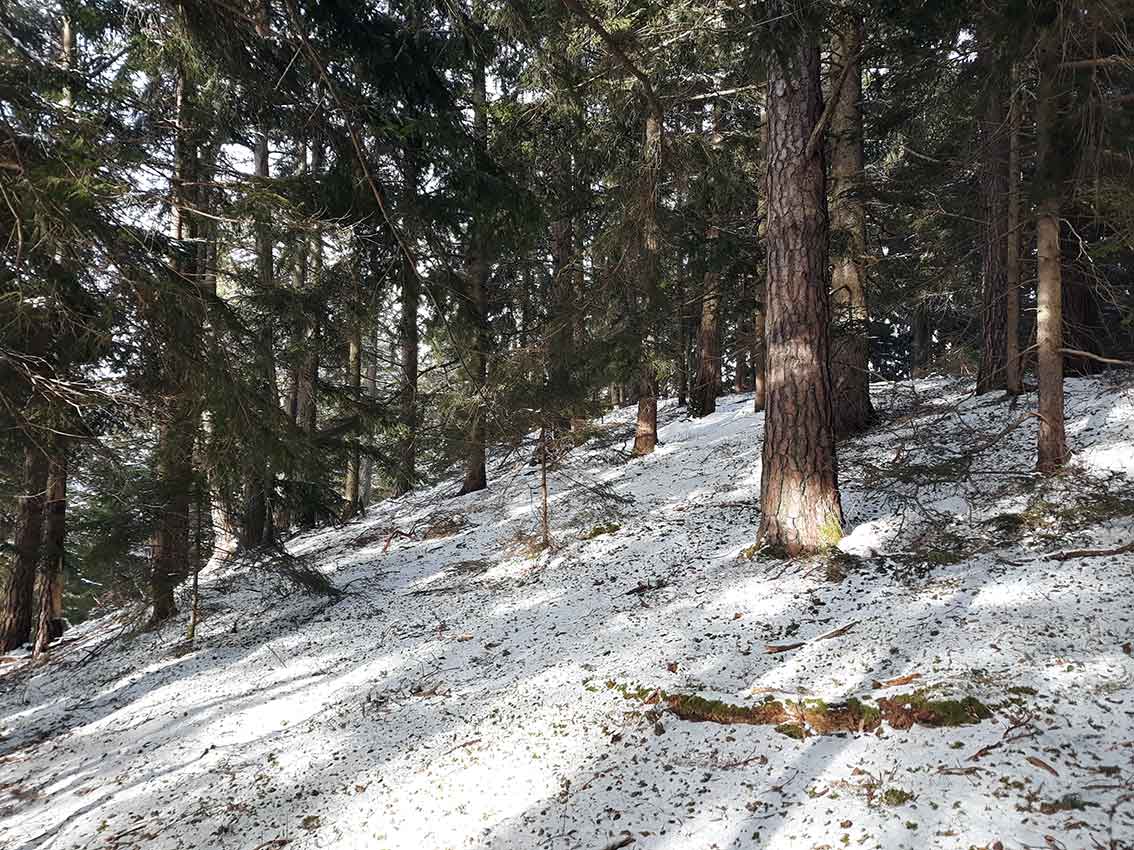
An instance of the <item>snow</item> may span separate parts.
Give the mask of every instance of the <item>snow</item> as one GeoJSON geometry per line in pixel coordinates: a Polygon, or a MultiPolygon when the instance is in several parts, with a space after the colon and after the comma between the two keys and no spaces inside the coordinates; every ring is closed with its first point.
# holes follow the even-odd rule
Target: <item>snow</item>
{"type": "Polygon", "coordinates": [[[1134,661],[1130,654],[1134,555],[1057,560],[1045,556],[1064,548],[1120,546],[1134,537],[1130,484],[1134,471],[1134,380],[1126,376],[1067,381],[1068,434],[1076,452],[1071,472],[1047,483],[1031,476],[1035,425],[1026,403],[967,396],[968,386],[942,378],[873,388],[883,423],[839,449],[848,557],[795,563],[739,557],[757,531],[762,418],[745,395],[723,398],[716,415],[690,422],[671,402],[661,405],[660,449],[652,456],[628,461],[634,411],[619,410],[595,424],[599,433],[552,476],[553,553],[531,554],[539,517],[537,470],[499,461],[486,493],[453,498],[454,482],[376,506],[358,522],[297,537],[289,545],[348,591],[338,602],[282,590],[261,571],[216,564],[202,577],[204,616],[194,648],[184,648],[184,616],[158,632],[126,636],[119,612],[80,625],[38,669],[23,655],[0,667],[0,848],[374,848],[602,848],[628,830],[637,848],[863,848],[1130,847],[1134,837],[1134,661]],[[994,719],[964,727],[789,738],[768,727],[687,722],[622,696],[608,681],[751,704],[769,695],[837,700],[932,689],[935,696],[975,696],[996,709],[994,719]],[[847,633],[784,653],[764,654],[765,644],[807,640],[854,621],[847,633]],[[915,673],[916,683],[879,689],[873,684],[915,673]],[[443,517],[459,518],[457,529],[426,534],[443,517]],[[618,529],[581,539],[608,521],[618,529]],[[629,502],[599,498],[603,486],[629,502]],[[660,589],[627,593],[650,581],[660,589]]]}

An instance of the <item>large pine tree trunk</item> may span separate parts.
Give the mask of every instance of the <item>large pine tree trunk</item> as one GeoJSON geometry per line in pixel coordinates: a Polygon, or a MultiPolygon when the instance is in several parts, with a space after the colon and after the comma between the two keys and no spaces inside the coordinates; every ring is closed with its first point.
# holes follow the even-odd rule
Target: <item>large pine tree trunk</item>
{"type": "Polygon", "coordinates": [[[990,77],[986,92],[985,113],[981,132],[982,144],[981,192],[985,225],[982,254],[983,307],[982,312],[982,350],[975,391],[979,394],[1006,387],[1007,338],[1008,246],[1008,183],[1009,135],[1006,131],[1005,88],[1006,78],[999,72],[992,47],[985,45],[983,63],[987,67],[990,77]]]}
{"type": "Polygon", "coordinates": [[[833,546],[841,537],[842,515],[838,486],[829,353],[828,258],[828,224],[824,161],[821,144],[808,148],[822,109],[818,48],[801,29],[791,29],[791,41],[768,61],[768,122],[769,126],[767,254],[767,398],[762,459],[760,537],[764,543],[793,555],[833,546]]]}
{"type": "Polygon", "coordinates": [[[57,439],[48,463],[46,490],[43,550],[40,573],[40,596],[35,645],[36,654],[46,651],[49,643],[62,635],[64,627],[63,613],[64,549],[66,531],[67,449],[62,439],[57,439]]]}
{"type": "Polygon", "coordinates": [[[29,440],[25,450],[23,485],[24,495],[20,497],[14,535],[14,552],[3,590],[0,613],[0,652],[6,652],[19,647],[31,638],[33,599],[37,564],[40,554],[47,459],[37,446],[29,440]]]}
{"type": "Polygon", "coordinates": [[[1062,295],[1060,229],[1061,164],[1055,160],[1063,153],[1056,144],[1057,124],[1060,119],[1056,80],[1061,45],[1055,25],[1050,25],[1041,36],[1037,51],[1039,82],[1036,102],[1037,182],[1037,244],[1038,266],[1037,293],[1037,366],[1039,390],[1038,413],[1040,420],[1037,449],[1037,471],[1051,475],[1065,464],[1068,454],[1065,433],[1062,340],[1062,295]]]}
{"type": "Polygon", "coordinates": [[[764,267],[760,269],[754,295],[752,356],[754,379],[754,412],[765,411],[767,394],[766,365],[767,342],[766,289],[768,168],[769,128],[767,109],[767,99],[765,94],[761,111],[760,134],[760,182],[757,209],[758,220],[757,231],[759,240],[764,249],[764,267]]]}
{"type": "Polygon", "coordinates": [[[642,229],[640,259],[641,286],[646,319],[643,336],[638,382],[639,399],[633,454],[637,456],[652,453],[657,446],[657,409],[658,375],[653,361],[656,332],[655,326],[658,292],[660,237],[657,218],[657,188],[662,150],[663,116],[652,110],[646,120],[643,144],[643,162],[640,190],[640,205],[642,213],[642,229]]]}
{"type": "Polygon", "coordinates": [[[869,342],[866,291],[866,231],[863,193],[864,181],[862,94],[860,59],[864,36],[861,19],[855,19],[834,38],[832,46],[832,77],[843,82],[831,117],[832,189],[831,229],[833,250],[831,287],[833,306],[832,373],[834,391],[833,403],[836,433],[843,436],[858,433],[868,428],[874,416],[869,389],[869,342]]]}

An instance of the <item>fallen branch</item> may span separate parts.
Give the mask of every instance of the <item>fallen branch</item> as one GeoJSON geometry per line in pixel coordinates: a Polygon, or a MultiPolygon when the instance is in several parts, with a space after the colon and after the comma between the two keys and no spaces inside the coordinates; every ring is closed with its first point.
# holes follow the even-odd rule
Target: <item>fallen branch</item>
{"type": "Polygon", "coordinates": [[[645,593],[662,589],[668,586],[667,580],[660,579],[652,582],[648,581],[639,584],[635,587],[627,591],[623,595],[640,595],[645,593]]]}
{"type": "Polygon", "coordinates": [[[850,631],[859,621],[855,620],[833,630],[814,638],[810,641],[788,644],[774,645],[776,644],[765,645],[764,651],[768,654],[780,653],[800,648],[814,642],[831,639],[844,635],[850,631]]]}
{"type": "Polygon", "coordinates": [[[1058,551],[1046,555],[1041,559],[1062,561],[1074,558],[1103,557],[1134,552],[1134,541],[1121,546],[1105,549],[1083,549],[1058,551]]]}

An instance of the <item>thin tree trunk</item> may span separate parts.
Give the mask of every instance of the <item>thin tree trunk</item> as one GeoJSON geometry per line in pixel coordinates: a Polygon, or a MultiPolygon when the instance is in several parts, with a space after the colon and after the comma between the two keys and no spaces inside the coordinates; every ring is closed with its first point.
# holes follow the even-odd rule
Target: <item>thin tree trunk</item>
{"type": "Polygon", "coordinates": [[[173,590],[190,572],[189,514],[194,483],[193,448],[200,416],[192,382],[193,353],[199,343],[201,326],[200,267],[196,221],[191,211],[197,209],[197,145],[195,141],[194,91],[183,69],[179,69],[176,84],[176,120],[174,170],[172,177],[171,236],[191,255],[177,254],[171,261],[172,289],[188,287],[195,291],[192,299],[177,298],[164,305],[161,318],[167,329],[163,359],[168,393],[160,421],[155,460],[161,509],[153,542],[150,580],[151,628],[176,613],[173,590]]]}
{"type": "MultiPolygon", "coordinates": [[[[471,226],[469,251],[466,270],[469,319],[472,329],[473,349],[467,363],[472,381],[473,409],[468,428],[462,495],[487,488],[486,457],[486,410],[485,395],[487,390],[489,343],[487,288],[489,276],[489,264],[487,254],[487,235],[482,222],[477,221],[471,226]]],[[[473,63],[471,96],[474,126],[473,135],[477,147],[482,156],[487,156],[488,138],[487,87],[484,53],[480,45],[474,45],[475,59],[473,63]]]]}
{"type": "Polygon", "coordinates": [[[24,495],[20,497],[14,535],[15,552],[3,588],[2,608],[0,612],[0,652],[7,652],[23,645],[31,636],[34,589],[41,544],[47,458],[38,447],[29,441],[25,450],[23,485],[24,495]]]}
{"type": "Polygon", "coordinates": [[[1036,177],[1039,194],[1037,205],[1037,244],[1038,266],[1037,299],[1037,366],[1039,390],[1038,409],[1039,419],[1037,471],[1051,475],[1064,465],[1068,456],[1065,432],[1062,339],[1062,299],[1060,224],[1060,164],[1054,160],[1062,154],[1056,142],[1059,107],[1056,90],[1060,45],[1057,31],[1052,25],[1042,34],[1037,53],[1039,76],[1036,106],[1037,163],[1036,177]]]}
{"type": "Polygon", "coordinates": [[[831,231],[834,250],[831,287],[833,306],[832,374],[834,394],[833,401],[836,433],[843,436],[858,433],[869,427],[874,417],[869,388],[869,332],[866,287],[866,231],[863,193],[864,177],[862,94],[860,59],[864,36],[861,18],[856,18],[832,40],[832,77],[842,82],[831,119],[832,183],[831,231]]]}
{"type": "MultiPolygon", "coordinates": [[[[353,298],[347,338],[348,349],[347,380],[350,396],[356,407],[361,401],[362,372],[361,283],[361,244],[359,239],[355,236],[351,264],[353,298]]],[[[356,430],[355,443],[348,449],[348,459],[343,491],[345,516],[350,517],[358,513],[360,506],[360,467],[361,457],[356,430]]]]}
{"type": "MultiPolygon", "coordinates": [[[[720,276],[715,270],[705,272],[702,299],[701,320],[698,341],[698,366],[690,401],[690,414],[695,417],[701,417],[715,413],[720,377],[721,360],[719,348],[720,276]]],[[[717,237],[714,229],[708,236],[709,241],[717,237]]]]}
{"type": "Polygon", "coordinates": [[[982,312],[982,351],[975,392],[979,394],[1006,387],[1008,260],[1008,169],[1009,151],[1004,92],[1006,80],[999,72],[992,46],[985,46],[983,62],[989,71],[981,145],[982,159],[981,190],[985,228],[982,252],[983,307],[982,312]]]}
{"type": "Polygon", "coordinates": [[[1009,142],[1007,188],[1006,302],[1005,306],[1006,328],[1005,387],[1010,395],[1020,395],[1023,391],[1019,341],[1021,264],[1020,253],[1020,117],[1019,98],[1016,91],[1017,76],[1013,68],[1009,105],[1009,142]]]}
{"type": "MultiPolygon", "coordinates": [[[[417,271],[403,252],[401,263],[400,365],[401,371],[399,390],[399,423],[401,430],[398,441],[396,466],[393,483],[394,496],[399,496],[410,491],[416,480],[417,400],[418,381],[419,337],[418,320],[420,293],[417,271]]],[[[403,217],[405,233],[411,232],[407,225],[415,226],[417,211],[418,173],[416,150],[412,147],[405,152],[404,173],[407,215],[403,217]]]]}
{"type": "Polygon", "coordinates": [[[818,49],[801,27],[793,32],[793,42],[771,57],[768,67],[769,151],[768,155],[767,398],[762,458],[760,539],[793,555],[833,546],[841,537],[842,515],[838,486],[829,356],[828,255],[828,223],[824,164],[821,144],[808,155],[809,142],[818,123],[822,105],[818,49]]]}
{"type": "Polygon", "coordinates": [[[657,445],[657,372],[653,362],[653,347],[656,335],[655,321],[658,292],[660,238],[657,219],[657,189],[662,151],[663,116],[652,108],[646,120],[643,144],[643,165],[640,190],[642,217],[641,272],[643,297],[646,318],[640,365],[638,410],[633,454],[637,456],[652,453],[657,445]]]}
{"type": "Polygon", "coordinates": [[[66,532],[67,448],[62,438],[57,438],[48,462],[46,489],[43,553],[40,572],[40,596],[35,645],[35,654],[46,652],[49,643],[63,634],[64,626],[63,614],[64,546],[66,532]]]}
{"type": "Polygon", "coordinates": [[[547,369],[551,395],[559,409],[553,419],[552,434],[557,434],[569,428],[569,413],[562,408],[568,403],[571,392],[571,364],[574,339],[574,308],[576,304],[572,258],[574,243],[572,222],[568,218],[551,222],[550,235],[552,262],[552,286],[551,311],[546,345],[547,369]]]}

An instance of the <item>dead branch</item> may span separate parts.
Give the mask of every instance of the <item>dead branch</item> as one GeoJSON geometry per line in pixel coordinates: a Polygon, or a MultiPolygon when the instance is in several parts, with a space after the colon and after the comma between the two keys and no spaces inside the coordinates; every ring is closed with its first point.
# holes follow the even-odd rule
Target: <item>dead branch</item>
{"type": "Polygon", "coordinates": [[[1074,558],[1103,557],[1134,552],[1134,541],[1124,545],[1106,549],[1083,549],[1058,551],[1046,555],[1041,559],[1062,561],[1074,558]]]}

